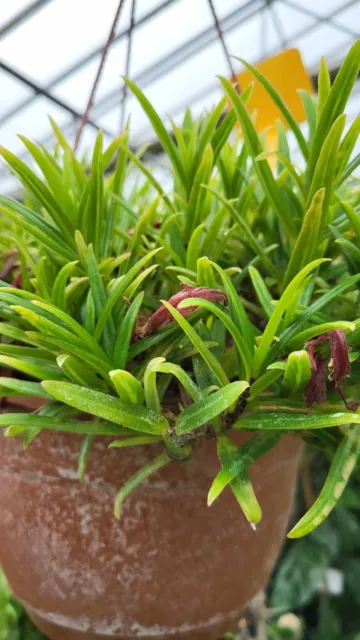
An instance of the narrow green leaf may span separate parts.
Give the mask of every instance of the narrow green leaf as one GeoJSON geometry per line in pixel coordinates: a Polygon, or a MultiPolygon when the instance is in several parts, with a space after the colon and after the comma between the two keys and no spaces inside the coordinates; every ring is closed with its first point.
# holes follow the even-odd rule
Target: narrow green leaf
{"type": "Polygon", "coordinates": [[[346,106],[353,87],[357,78],[360,66],[360,41],[356,41],[350,49],[334,81],[322,110],[312,143],[307,168],[307,173],[309,184],[313,176],[317,161],[324,142],[332,126],[336,120],[343,112],[346,106]]]}
{"type": "Polygon", "coordinates": [[[196,270],[197,276],[197,282],[198,286],[203,287],[203,286],[211,288],[216,288],[216,282],[214,274],[211,263],[207,256],[203,256],[197,260],[196,270]]]}
{"type": "Polygon", "coordinates": [[[186,173],[180,159],[179,153],[170,135],[166,129],[161,119],[149,101],[140,89],[132,81],[127,78],[123,78],[124,81],[129,87],[139,102],[153,127],[165,152],[171,161],[175,171],[182,183],[186,188],[186,173]]]}
{"type": "Polygon", "coordinates": [[[249,402],[257,396],[263,391],[267,389],[282,375],[283,371],[281,370],[269,370],[258,378],[256,381],[251,384],[250,395],[249,402]]]}
{"type": "Polygon", "coordinates": [[[237,58],[255,77],[260,84],[262,85],[273,101],[279,110],[292,131],[299,145],[299,147],[306,161],[309,153],[306,141],[296,120],[282,99],[281,96],[271,83],[258,69],[241,58],[237,58]]]}
{"type": "Polygon", "coordinates": [[[219,390],[191,405],[182,411],[176,419],[176,433],[179,435],[193,430],[211,421],[232,406],[249,386],[247,382],[241,381],[230,383],[219,390]]]}
{"type": "Polygon", "coordinates": [[[113,361],[117,369],[124,369],[127,362],[129,349],[132,335],[139,311],[143,300],[144,294],[142,291],[137,296],[132,303],[126,313],[119,330],[114,350],[113,361]]]}
{"type": "Polygon", "coordinates": [[[75,258],[75,252],[70,248],[59,231],[51,224],[35,212],[14,200],[4,195],[0,195],[0,208],[3,215],[17,224],[21,221],[23,229],[39,242],[58,260],[69,262],[75,258]]]}
{"type": "Polygon", "coordinates": [[[59,272],[55,280],[52,290],[52,301],[54,305],[65,311],[66,309],[66,286],[68,278],[78,263],[78,261],[73,261],[63,266],[59,272]]]}
{"type": "Polygon", "coordinates": [[[208,186],[204,185],[204,187],[214,195],[224,206],[226,208],[237,223],[240,229],[243,233],[250,247],[269,273],[278,280],[278,275],[277,271],[267,256],[265,250],[261,246],[252,232],[250,228],[234,206],[231,205],[220,193],[208,186]]]}
{"type": "Polygon", "coordinates": [[[22,360],[8,356],[0,355],[0,363],[4,366],[9,368],[18,370],[32,377],[38,378],[42,380],[46,379],[57,380],[62,377],[61,373],[56,367],[34,364],[25,360],[22,360]]]}
{"type": "Polygon", "coordinates": [[[290,260],[285,274],[283,286],[286,287],[301,269],[314,259],[319,250],[319,237],[321,229],[323,206],[325,194],[325,189],[321,188],[315,193],[308,209],[305,214],[300,232],[297,238],[294,249],[291,254],[290,260]]]}
{"type": "Polygon", "coordinates": [[[192,298],[190,299],[184,300],[178,305],[178,309],[194,306],[205,308],[219,318],[224,325],[228,330],[232,337],[239,354],[245,370],[245,378],[248,382],[251,378],[253,357],[247,343],[241,334],[238,328],[228,315],[217,305],[207,300],[200,298],[192,298]]]}
{"type": "Polygon", "coordinates": [[[1,397],[12,396],[32,396],[49,399],[51,396],[44,391],[40,383],[30,382],[26,380],[19,380],[15,378],[0,377],[0,381],[1,397]]]}
{"type": "MultiPolygon", "coordinates": [[[[247,470],[245,470],[230,482],[230,486],[246,518],[253,528],[261,519],[262,515],[261,508],[257,500],[251,480],[247,470]]],[[[219,458],[223,467],[228,464],[237,452],[238,448],[236,444],[229,438],[225,436],[219,436],[217,440],[217,449],[219,458]]]]}
{"type": "Polygon", "coordinates": [[[338,448],[332,461],[330,469],[324,485],[318,497],[313,505],[295,526],[288,535],[289,538],[298,538],[308,534],[320,525],[326,519],[341,497],[353,470],[356,465],[360,452],[360,436],[358,426],[353,426],[351,430],[347,430],[338,448]]]}
{"type": "MultiPolygon", "coordinates": [[[[68,242],[71,247],[73,244],[73,237],[70,226],[69,221],[62,211],[57,201],[50,191],[37,175],[23,162],[8,150],[0,145],[0,154],[10,166],[18,176],[22,182],[35,196],[46,210],[59,230],[58,236],[68,242]]],[[[40,218],[39,214],[35,214],[35,218],[40,218]]]]}
{"type": "Polygon", "coordinates": [[[322,209],[322,214],[320,226],[322,231],[327,221],[327,214],[335,176],[336,164],[334,161],[337,155],[341,137],[346,121],[346,115],[342,114],[336,119],[329,132],[319,152],[319,156],[315,166],[313,174],[306,204],[306,208],[309,209],[314,196],[321,188],[325,187],[325,194],[322,209]]]}
{"type": "MultiPolygon", "coordinates": [[[[359,240],[360,240],[360,217],[359,215],[348,202],[342,201],[341,202],[341,206],[353,227],[359,240]]],[[[360,121],[360,117],[359,115],[359,119],[360,121]]]]}
{"type": "Polygon", "coordinates": [[[305,111],[309,129],[308,134],[308,139],[310,144],[314,136],[316,128],[317,114],[317,104],[315,98],[307,91],[303,89],[299,89],[298,92],[300,95],[305,111]]]}
{"type": "Polygon", "coordinates": [[[197,268],[197,262],[199,257],[201,244],[200,239],[204,229],[204,224],[199,224],[196,228],[192,233],[188,244],[186,258],[186,268],[195,272],[197,268]]]}
{"type": "Polygon", "coordinates": [[[158,357],[151,359],[148,364],[145,371],[143,385],[144,383],[145,400],[146,406],[160,413],[161,411],[161,405],[158,391],[157,386],[157,382],[156,378],[157,374],[157,365],[165,361],[164,357],[158,357]]]}
{"type": "Polygon", "coordinates": [[[323,55],[320,61],[320,65],[318,77],[318,115],[317,119],[319,120],[325,104],[328,98],[329,93],[331,88],[331,80],[326,61],[323,55]]]}
{"type": "Polygon", "coordinates": [[[263,150],[257,133],[250,116],[231,83],[223,78],[219,78],[222,84],[231,101],[242,128],[243,135],[253,161],[253,166],[268,200],[284,229],[292,237],[296,229],[293,221],[288,213],[286,202],[283,197],[270,168],[267,160],[256,161],[256,158],[261,154],[263,150]]]}
{"type": "Polygon", "coordinates": [[[356,413],[348,411],[316,414],[308,413],[300,414],[296,413],[264,413],[256,412],[244,415],[234,424],[234,429],[247,429],[256,431],[277,430],[289,431],[294,430],[301,430],[322,429],[336,426],[347,425],[353,423],[360,424],[360,413],[356,413]]]}
{"type": "Polygon", "coordinates": [[[343,282],[337,285],[331,289],[325,294],[316,300],[309,306],[303,309],[302,310],[301,314],[294,323],[287,328],[281,335],[279,341],[272,346],[268,354],[267,361],[275,361],[283,351],[288,344],[295,338],[299,331],[305,323],[316,315],[318,311],[329,304],[334,299],[345,291],[356,285],[360,280],[360,274],[350,277],[343,282]]]}
{"type": "Polygon", "coordinates": [[[68,226],[70,231],[75,231],[73,226],[76,222],[76,210],[72,199],[66,189],[60,173],[53,165],[53,159],[50,155],[51,160],[47,157],[46,152],[42,152],[32,141],[20,135],[19,137],[31,155],[42,172],[51,190],[57,204],[60,210],[60,215],[62,216],[64,224],[68,226]]]}
{"type": "Polygon", "coordinates": [[[108,448],[125,448],[131,446],[139,446],[144,445],[161,442],[163,438],[154,436],[137,436],[129,438],[123,438],[118,440],[112,441],[108,448]]]}
{"type": "Polygon", "coordinates": [[[307,352],[303,350],[299,351],[295,351],[289,354],[287,361],[283,379],[283,385],[284,389],[292,394],[303,392],[311,377],[311,366],[309,356],[307,352]]]}
{"type": "Polygon", "coordinates": [[[251,278],[256,294],[261,305],[265,313],[267,318],[270,318],[274,309],[272,302],[272,297],[261,275],[257,269],[253,266],[249,266],[249,274],[251,278]]]}
{"type": "Polygon", "coordinates": [[[326,259],[318,259],[305,266],[292,280],[286,288],[275,308],[267,324],[254,357],[253,370],[254,377],[258,376],[260,372],[282,317],[298,288],[309,273],[326,261],[326,259]]]}
{"type": "Polygon", "coordinates": [[[35,307],[43,309],[55,317],[67,326],[69,331],[73,332],[75,337],[76,336],[88,347],[91,352],[107,361],[106,355],[90,334],[82,326],[82,325],[75,320],[68,314],[55,306],[44,303],[37,300],[33,300],[32,303],[35,307]]]}
{"type": "Polygon", "coordinates": [[[165,417],[150,409],[145,408],[141,406],[125,403],[109,395],[72,384],[63,382],[58,382],[46,381],[42,383],[44,389],[52,396],[59,401],[69,405],[79,410],[102,418],[123,426],[130,429],[156,435],[165,433],[168,427],[168,423],[165,417]]]}
{"type": "Polygon", "coordinates": [[[68,420],[67,421],[49,416],[42,416],[37,414],[17,413],[8,413],[6,414],[0,414],[0,427],[8,427],[5,433],[6,437],[10,437],[21,434],[29,427],[34,427],[79,434],[85,434],[106,436],[107,435],[119,436],[130,433],[115,424],[97,422],[68,420]]]}
{"type": "Polygon", "coordinates": [[[347,166],[360,134],[360,115],[358,115],[356,119],[352,122],[348,130],[340,144],[338,154],[335,173],[337,182],[341,177],[347,166]]]}
{"type": "Polygon", "coordinates": [[[75,358],[67,354],[62,354],[57,357],[57,363],[59,367],[70,381],[85,387],[99,389],[103,389],[104,385],[102,381],[90,370],[75,358]]]}
{"type": "Polygon", "coordinates": [[[242,334],[248,345],[249,345],[250,353],[253,354],[254,344],[254,335],[253,326],[250,321],[238,294],[228,274],[218,265],[214,262],[211,262],[212,266],[219,274],[227,296],[231,318],[242,334]]]}
{"type": "Polygon", "coordinates": [[[93,435],[86,435],[83,440],[80,451],[78,461],[78,473],[80,481],[84,479],[86,471],[88,459],[90,454],[91,446],[93,439],[93,435]]]}
{"type": "Polygon", "coordinates": [[[140,382],[128,371],[118,369],[109,372],[109,375],[118,394],[121,400],[128,403],[142,405],[144,404],[145,397],[143,388],[140,382]]]}
{"type": "Polygon", "coordinates": [[[269,451],[279,442],[282,434],[274,433],[264,433],[251,439],[240,448],[237,451],[230,461],[224,464],[223,468],[216,476],[211,486],[208,496],[208,506],[210,506],[230,482],[231,482],[240,474],[247,470],[250,465],[269,451]]]}
{"type": "MultiPolygon", "coordinates": [[[[114,320],[111,315],[112,306],[105,316],[104,312],[109,300],[106,295],[105,289],[101,275],[99,270],[91,244],[86,251],[85,258],[90,285],[94,301],[95,309],[98,320],[103,316],[102,329],[106,326],[105,333],[103,338],[105,350],[109,356],[111,350],[111,345],[115,330],[114,320]]],[[[95,335],[95,340],[99,342],[100,335],[95,335]]]]}
{"type": "Polygon", "coordinates": [[[170,459],[166,453],[163,453],[151,462],[145,465],[124,484],[116,496],[114,508],[114,514],[117,519],[120,519],[121,509],[123,502],[127,496],[141,484],[152,474],[169,463],[170,459]]]}
{"type": "Polygon", "coordinates": [[[98,315],[98,320],[95,335],[95,339],[99,340],[105,325],[111,313],[113,308],[118,300],[125,292],[127,288],[132,282],[140,270],[160,251],[162,251],[162,248],[158,248],[152,251],[151,251],[145,256],[136,262],[134,266],[118,282],[111,293],[105,301],[98,315]]]}
{"type": "Polygon", "coordinates": [[[220,385],[223,386],[229,384],[229,381],[222,367],[206,345],[202,339],[188,321],[171,305],[166,301],[161,301],[166,307],[173,317],[177,322],[204,360],[217,379],[220,385]]]}
{"type": "Polygon", "coordinates": [[[347,321],[334,321],[313,326],[297,334],[295,338],[291,341],[290,346],[292,348],[298,348],[302,347],[310,340],[323,334],[324,333],[338,329],[342,329],[346,333],[350,332],[355,331],[356,327],[355,323],[347,321]]]}
{"type": "Polygon", "coordinates": [[[194,402],[199,401],[203,396],[202,392],[199,388],[181,366],[172,363],[166,362],[162,358],[158,358],[156,363],[153,360],[153,368],[156,372],[161,373],[169,374],[175,376],[182,385],[194,402]]]}

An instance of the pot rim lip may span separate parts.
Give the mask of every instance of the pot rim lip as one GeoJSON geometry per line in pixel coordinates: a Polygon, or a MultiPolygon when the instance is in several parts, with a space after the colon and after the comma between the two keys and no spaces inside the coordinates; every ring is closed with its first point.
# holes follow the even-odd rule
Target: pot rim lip
{"type": "Polygon", "coordinates": [[[186,628],[176,627],[160,627],[156,625],[145,627],[136,622],[122,627],[118,627],[115,633],[107,633],[107,629],[96,628],[101,621],[95,621],[93,628],[89,627],[85,628],[81,623],[74,626],[67,623],[68,620],[74,621],[74,617],[61,614],[54,614],[50,612],[45,612],[31,605],[26,601],[20,598],[19,600],[29,612],[44,621],[62,628],[77,632],[86,633],[101,634],[109,638],[118,638],[120,633],[127,638],[132,638],[135,640],[138,638],[147,638],[152,636],[159,639],[173,636],[175,640],[178,638],[187,637],[186,634],[197,630],[202,631],[222,623],[228,619],[236,618],[240,617],[243,607],[224,613],[218,613],[210,619],[199,623],[186,625],[186,628]],[[58,623],[62,620],[65,624],[58,623]],[[137,632],[133,633],[137,626],[137,632]]]}

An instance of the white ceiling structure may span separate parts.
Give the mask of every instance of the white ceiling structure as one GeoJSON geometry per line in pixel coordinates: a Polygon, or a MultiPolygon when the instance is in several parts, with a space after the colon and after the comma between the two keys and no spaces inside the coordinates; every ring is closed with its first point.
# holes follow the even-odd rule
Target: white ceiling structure
{"type": "MultiPolygon", "coordinates": [[[[354,40],[360,37],[360,0],[124,0],[114,38],[109,50],[82,140],[80,152],[92,145],[98,129],[102,127],[106,140],[119,134],[122,122],[131,114],[131,140],[134,147],[153,138],[150,124],[135,99],[128,94],[124,97],[122,75],[126,74],[141,87],[164,119],[181,117],[187,105],[197,114],[212,105],[222,97],[217,74],[229,76],[229,62],[219,35],[211,5],[215,11],[228,52],[254,63],[291,46],[298,48],[310,73],[316,74],[321,55],[325,55],[330,69],[336,70],[354,40]]],[[[16,135],[22,134],[52,147],[53,140],[47,116],[51,115],[71,140],[74,136],[87,103],[119,0],[0,0],[0,144],[25,158],[24,146],[16,135]]],[[[348,107],[349,123],[360,111],[360,91],[356,88],[348,107]]],[[[8,190],[9,176],[2,165],[0,169],[0,191],[8,190]]],[[[234,60],[233,67],[238,70],[239,64],[234,60]]]]}

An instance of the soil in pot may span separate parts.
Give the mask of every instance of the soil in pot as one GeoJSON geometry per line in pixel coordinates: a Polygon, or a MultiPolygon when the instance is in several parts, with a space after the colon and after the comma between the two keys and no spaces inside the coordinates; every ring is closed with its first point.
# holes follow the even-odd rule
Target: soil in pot
{"type": "MultiPolygon", "coordinates": [[[[24,453],[20,440],[0,438],[0,561],[16,595],[22,601],[41,630],[53,640],[89,640],[171,638],[214,640],[234,625],[247,601],[266,583],[282,544],[291,507],[301,446],[299,440],[289,436],[251,468],[251,475],[263,512],[263,519],[256,533],[250,528],[230,490],[226,490],[210,509],[206,505],[207,492],[219,465],[213,441],[204,441],[195,450],[192,462],[173,463],[155,474],[131,495],[124,504],[120,522],[113,517],[113,502],[117,490],[138,468],[158,454],[158,445],[108,450],[106,439],[94,440],[85,481],[81,484],[77,478],[77,459],[81,438],[44,430],[24,453]]],[[[241,444],[251,435],[237,434],[237,443],[241,444]]]]}

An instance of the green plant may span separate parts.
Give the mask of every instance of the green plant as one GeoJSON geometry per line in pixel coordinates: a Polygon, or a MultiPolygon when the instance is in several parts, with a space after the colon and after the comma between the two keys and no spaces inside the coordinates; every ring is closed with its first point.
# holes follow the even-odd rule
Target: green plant
{"type": "Polygon", "coordinates": [[[164,450],[119,489],[114,512],[119,518],[123,499],[149,475],[174,460],[188,461],[199,438],[213,437],[222,467],[209,490],[209,506],[229,484],[248,520],[255,527],[262,515],[247,469],[289,432],[332,454],[330,470],[319,498],[289,535],[297,538],[319,526],[340,498],[360,451],[358,399],[360,336],[359,300],[360,256],[356,243],[360,235],[360,198],[351,175],[360,162],[360,158],[350,159],[359,133],[359,117],[344,136],[344,110],[359,70],[360,42],[354,43],[331,87],[324,62],[320,76],[318,101],[303,93],[310,135],[306,138],[275,91],[256,69],[249,67],[279,107],[298,144],[304,163],[303,171],[293,164],[284,127],[279,121],[275,171],[270,169],[268,155],[245,106],[251,90],[239,96],[227,79],[221,79],[227,96],[208,114],[195,121],[188,110],[180,127],[172,123],[171,135],[141,90],[126,80],[150,120],[167,157],[173,177],[172,189],[166,193],[151,171],[129,147],[129,128],[105,150],[99,133],[88,171],[76,158],[60,130],[52,123],[60,147],[54,155],[23,138],[43,178],[6,150],[0,152],[26,188],[24,204],[1,195],[0,204],[7,249],[19,252],[19,289],[4,282],[0,290],[1,365],[21,372],[19,378],[1,377],[0,389],[2,396],[33,395],[48,401],[32,415],[13,413],[0,416],[7,437],[23,435],[25,447],[45,428],[85,435],[79,461],[79,476],[83,478],[93,435],[113,435],[112,448],[163,443],[164,450]],[[232,429],[256,431],[256,436],[238,450],[231,436],[232,429]],[[238,119],[245,142],[230,135],[238,119]],[[78,419],[84,411],[95,418],[87,423],[78,419]],[[232,107],[222,116],[228,99],[232,107]]]}
{"type": "MultiPolygon", "coordinates": [[[[338,640],[356,640],[360,630],[359,600],[360,575],[358,557],[360,545],[359,493],[360,479],[360,471],[358,466],[344,492],[339,505],[320,529],[315,530],[306,538],[295,545],[289,541],[285,546],[269,588],[269,607],[276,617],[290,611],[302,616],[306,630],[305,637],[311,640],[320,640],[331,638],[338,640]]],[[[308,449],[301,472],[296,509],[299,514],[306,509],[306,505],[313,500],[312,494],[318,492],[326,479],[330,455],[313,449],[308,449]]]]}

